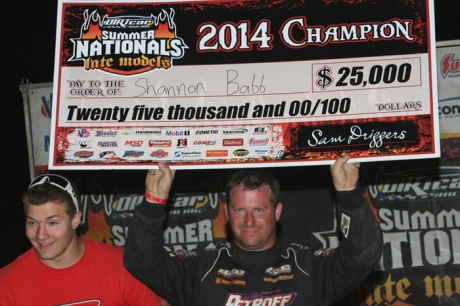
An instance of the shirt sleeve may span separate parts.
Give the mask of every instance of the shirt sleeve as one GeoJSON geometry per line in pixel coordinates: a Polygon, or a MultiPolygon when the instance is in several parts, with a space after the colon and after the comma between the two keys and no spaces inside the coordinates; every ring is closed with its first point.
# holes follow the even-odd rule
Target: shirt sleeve
{"type": "Polygon", "coordinates": [[[370,204],[368,200],[362,193],[358,186],[355,190],[349,191],[336,192],[338,203],[338,219],[339,231],[341,234],[339,246],[334,250],[326,250],[322,252],[315,252],[312,263],[312,275],[315,279],[316,289],[317,293],[326,305],[332,303],[344,297],[358,287],[379,261],[382,254],[382,247],[383,245],[381,233],[375,216],[370,208],[370,204]]]}
{"type": "Polygon", "coordinates": [[[198,251],[181,251],[181,254],[171,253],[164,249],[163,244],[163,223],[166,217],[164,211],[165,205],[156,204],[150,203],[144,200],[144,202],[137,206],[134,212],[133,221],[129,228],[127,241],[125,247],[124,260],[125,268],[155,292],[167,300],[173,305],[191,305],[194,298],[194,284],[201,283],[198,274],[200,260],[198,260],[198,251]]]}

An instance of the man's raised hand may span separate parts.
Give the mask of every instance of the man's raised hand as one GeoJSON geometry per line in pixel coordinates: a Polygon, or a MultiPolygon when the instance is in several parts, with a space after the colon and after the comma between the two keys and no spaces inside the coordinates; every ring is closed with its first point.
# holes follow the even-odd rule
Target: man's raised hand
{"type": "Polygon", "coordinates": [[[174,179],[175,174],[175,170],[171,170],[168,164],[160,161],[158,165],[159,169],[150,169],[147,174],[145,182],[146,186],[146,191],[159,198],[166,199],[168,196],[171,189],[172,183],[174,179]]]}
{"type": "Polygon", "coordinates": [[[337,157],[337,159],[332,166],[331,164],[331,173],[335,189],[338,191],[352,190],[356,188],[359,177],[359,171],[360,163],[347,163],[350,159],[348,155],[345,156],[337,157]]]}

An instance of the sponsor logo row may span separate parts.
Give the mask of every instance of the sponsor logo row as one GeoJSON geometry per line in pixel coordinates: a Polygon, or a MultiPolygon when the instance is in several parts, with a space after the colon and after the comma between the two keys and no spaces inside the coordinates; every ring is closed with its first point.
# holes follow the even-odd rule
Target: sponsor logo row
{"type": "Polygon", "coordinates": [[[77,129],[77,136],[81,138],[96,137],[116,137],[121,135],[128,136],[156,136],[179,137],[189,136],[196,135],[210,135],[243,135],[247,134],[258,135],[264,135],[269,133],[270,128],[265,126],[258,127],[254,127],[250,129],[246,128],[235,128],[219,130],[217,129],[204,129],[192,131],[190,130],[125,130],[127,131],[97,129],[93,130],[89,129],[77,129]]]}
{"type": "MultiPolygon", "coordinates": [[[[236,149],[232,151],[223,149],[219,150],[206,150],[205,152],[197,151],[182,151],[184,150],[170,152],[160,149],[149,152],[137,150],[126,150],[122,155],[118,155],[115,151],[103,151],[98,154],[94,151],[88,150],[76,151],[72,156],[79,158],[94,158],[94,157],[102,159],[116,159],[148,157],[155,158],[166,158],[170,157],[179,158],[201,158],[226,157],[230,156],[237,157],[244,157],[250,154],[250,151],[246,149],[236,149]]],[[[269,149],[259,149],[254,151],[254,155],[269,155],[269,149]]]]}
{"type": "MultiPolygon", "coordinates": [[[[144,143],[149,147],[169,147],[186,148],[189,146],[215,146],[219,145],[226,146],[243,146],[245,143],[244,139],[240,138],[217,140],[195,140],[191,141],[186,138],[179,138],[175,140],[126,140],[120,145],[119,141],[101,141],[79,140],[74,143],[81,149],[92,148],[93,143],[96,143],[97,147],[104,148],[114,148],[122,146],[135,148],[144,147],[144,143]]],[[[269,138],[259,138],[251,137],[248,142],[248,146],[266,146],[269,142],[269,138]]]]}

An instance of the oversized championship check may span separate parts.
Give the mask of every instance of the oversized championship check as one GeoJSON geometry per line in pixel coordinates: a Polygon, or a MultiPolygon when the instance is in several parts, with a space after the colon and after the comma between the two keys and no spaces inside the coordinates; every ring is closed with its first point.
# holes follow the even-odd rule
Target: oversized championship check
{"type": "Polygon", "coordinates": [[[163,160],[178,168],[216,168],[290,166],[329,164],[339,155],[348,154],[356,161],[419,159],[440,156],[439,141],[433,9],[433,1],[410,1],[400,0],[380,2],[325,0],[297,1],[177,1],[161,2],[73,1],[59,0],[50,160],[50,169],[95,169],[150,168],[163,160]]]}

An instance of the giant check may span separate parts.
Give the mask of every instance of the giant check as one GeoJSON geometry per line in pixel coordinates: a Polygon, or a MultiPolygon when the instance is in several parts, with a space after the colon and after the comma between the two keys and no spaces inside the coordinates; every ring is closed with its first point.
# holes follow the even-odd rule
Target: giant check
{"type": "Polygon", "coordinates": [[[150,168],[160,161],[166,161],[176,168],[213,168],[315,165],[332,163],[338,155],[348,154],[357,161],[420,159],[440,156],[439,141],[433,9],[433,1],[322,1],[177,1],[161,2],[73,1],[59,0],[58,15],[50,163],[50,169],[79,169],[150,168]]]}

